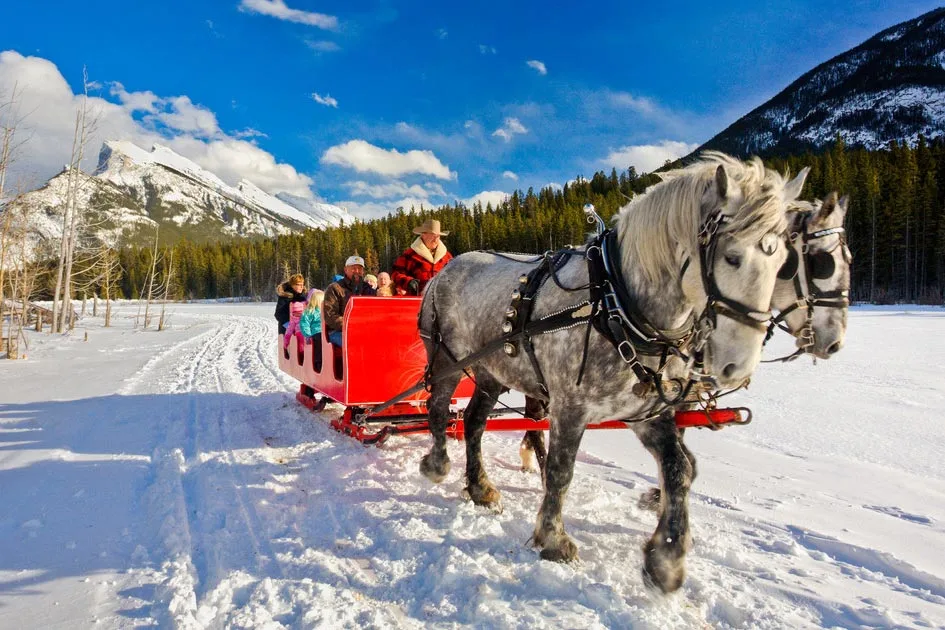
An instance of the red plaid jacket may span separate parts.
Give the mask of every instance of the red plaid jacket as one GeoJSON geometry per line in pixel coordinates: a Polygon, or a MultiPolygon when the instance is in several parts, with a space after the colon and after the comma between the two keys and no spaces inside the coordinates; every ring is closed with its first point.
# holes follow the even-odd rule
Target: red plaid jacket
{"type": "Polygon", "coordinates": [[[416,295],[420,293],[428,282],[453,258],[448,251],[445,256],[435,263],[425,259],[411,247],[406,250],[393,264],[391,276],[394,285],[410,294],[408,287],[410,281],[416,279],[419,284],[419,290],[416,295]]]}

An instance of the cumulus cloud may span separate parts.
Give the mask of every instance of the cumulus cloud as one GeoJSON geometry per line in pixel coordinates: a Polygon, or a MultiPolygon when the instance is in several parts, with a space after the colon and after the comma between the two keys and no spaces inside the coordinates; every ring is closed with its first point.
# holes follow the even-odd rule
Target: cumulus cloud
{"type": "Polygon", "coordinates": [[[439,28],[435,33],[436,37],[441,40],[444,40],[448,38],[448,31],[443,28],[439,28]]]}
{"type": "Polygon", "coordinates": [[[376,199],[392,199],[398,197],[411,197],[425,199],[432,197],[442,197],[446,194],[442,186],[434,182],[429,182],[423,185],[417,184],[410,185],[401,181],[393,181],[377,184],[373,184],[359,180],[347,182],[343,185],[356,197],[370,197],[376,199]]]}
{"type": "Polygon", "coordinates": [[[495,130],[492,135],[501,138],[507,142],[511,140],[514,135],[521,134],[526,134],[528,131],[517,118],[509,117],[504,120],[503,126],[495,130]]]}
{"type": "Polygon", "coordinates": [[[541,75],[547,75],[547,69],[545,65],[542,61],[536,60],[529,60],[525,62],[527,66],[534,69],[541,75]]]}
{"type": "Polygon", "coordinates": [[[167,127],[185,133],[191,133],[204,137],[213,137],[220,133],[220,129],[215,114],[207,108],[194,104],[188,96],[176,96],[166,100],[168,108],[155,114],[156,118],[167,127]]]}
{"type": "MultiPolygon", "coordinates": [[[[155,143],[163,144],[221,177],[227,183],[234,184],[245,178],[268,192],[287,192],[308,198],[312,197],[312,180],[288,164],[278,163],[274,156],[240,136],[258,136],[259,132],[252,130],[227,134],[220,130],[215,114],[208,109],[193,103],[188,96],[161,97],[149,91],[129,93],[120,83],[111,83],[110,95],[118,102],[99,97],[88,97],[88,107],[96,122],[82,166],[87,171],[94,169],[99,148],[105,140],[128,140],[148,150],[155,143]]],[[[35,187],[59,171],[69,160],[76,110],[82,103],[82,95],[74,92],[55,64],[43,58],[24,56],[14,51],[0,52],[0,94],[10,94],[16,84],[20,110],[26,116],[20,127],[24,139],[9,184],[26,188],[35,187]]]]}
{"type": "Polygon", "coordinates": [[[518,181],[519,178],[517,174],[511,171],[507,170],[502,173],[503,178],[505,178],[510,179],[514,181],[518,181]]]}
{"type": "Polygon", "coordinates": [[[461,202],[468,207],[472,207],[477,202],[481,203],[482,207],[484,208],[491,203],[493,208],[497,207],[501,203],[507,199],[510,195],[507,193],[500,191],[483,191],[461,202]]]}
{"type": "Polygon", "coordinates": [[[676,141],[665,140],[658,144],[625,146],[612,151],[604,158],[599,160],[599,164],[606,167],[612,167],[622,170],[634,165],[638,172],[651,172],[664,165],[667,160],[671,161],[687,155],[700,145],[676,141]]]}
{"type": "Polygon", "coordinates": [[[396,177],[412,173],[425,174],[441,179],[452,179],[456,175],[434,155],[432,151],[412,150],[402,153],[394,149],[387,150],[373,145],[363,140],[354,140],[331,147],[321,156],[321,162],[353,169],[359,172],[372,172],[387,176],[396,177]]]}
{"type": "Polygon", "coordinates": [[[323,105],[335,108],[339,107],[338,106],[338,101],[329,95],[327,94],[323,96],[317,93],[312,93],[312,99],[316,102],[323,105]]]}
{"type": "Polygon", "coordinates": [[[289,8],[283,0],[241,0],[239,7],[241,11],[266,15],[282,20],[313,26],[324,29],[331,30],[336,29],[338,25],[337,17],[329,15],[289,8]]]}
{"type": "Polygon", "coordinates": [[[494,46],[479,44],[479,50],[481,54],[485,55],[490,54],[494,55],[497,54],[497,50],[494,46]]]}
{"type": "Polygon", "coordinates": [[[124,107],[130,112],[141,111],[152,113],[156,111],[156,103],[160,100],[157,95],[150,91],[146,91],[129,93],[120,82],[113,82],[110,87],[110,94],[118,98],[124,107]]]}

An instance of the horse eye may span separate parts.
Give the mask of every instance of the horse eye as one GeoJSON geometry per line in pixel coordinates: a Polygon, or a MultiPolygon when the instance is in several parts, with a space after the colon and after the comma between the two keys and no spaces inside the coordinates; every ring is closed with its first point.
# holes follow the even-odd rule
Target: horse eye
{"type": "Polygon", "coordinates": [[[740,257],[736,255],[726,254],[724,258],[727,263],[732,266],[736,268],[740,267],[740,257]]]}

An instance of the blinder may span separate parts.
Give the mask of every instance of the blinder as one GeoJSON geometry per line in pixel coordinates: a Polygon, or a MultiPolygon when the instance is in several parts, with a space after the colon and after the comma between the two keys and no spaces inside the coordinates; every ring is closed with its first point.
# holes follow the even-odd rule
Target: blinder
{"type": "Polygon", "coordinates": [[[778,279],[787,280],[794,278],[798,271],[798,255],[796,249],[793,247],[787,247],[787,258],[777,274],[778,279]]]}
{"type": "Polygon", "coordinates": [[[831,252],[822,251],[812,255],[808,253],[807,258],[807,265],[812,278],[823,280],[831,278],[836,270],[836,264],[831,252]]]}

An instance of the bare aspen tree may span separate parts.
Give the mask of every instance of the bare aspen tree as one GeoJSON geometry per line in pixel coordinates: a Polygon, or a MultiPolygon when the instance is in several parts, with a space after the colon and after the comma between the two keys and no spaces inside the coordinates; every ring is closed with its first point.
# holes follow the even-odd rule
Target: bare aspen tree
{"type": "Polygon", "coordinates": [[[72,296],[71,286],[76,243],[82,210],[79,206],[79,195],[86,182],[87,176],[81,172],[81,163],[85,156],[85,150],[90,136],[94,130],[96,122],[89,109],[88,96],[89,83],[86,69],[83,69],[83,83],[84,91],[81,103],[76,112],[72,149],[68,169],[66,200],[62,222],[62,237],[57,268],[57,279],[53,299],[53,332],[63,332],[71,322],[72,310],[71,300],[72,296]]]}
{"type": "Polygon", "coordinates": [[[165,271],[165,275],[161,298],[161,309],[158,326],[158,331],[163,331],[167,323],[166,312],[166,306],[169,298],[169,294],[173,286],[174,273],[173,260],[173,249],[170,253],[165,271]]]}
{"type": "Polygon", "coordinates": [[[151,254],[151,263],[146,283],[147,289],[143,328],[146,329],[150,326],[150,308],[154,297],[157,279],[157,268],[159,260],[158,255],[158,247],[159,225],[156,225],[153,248],[151,254]]]}

